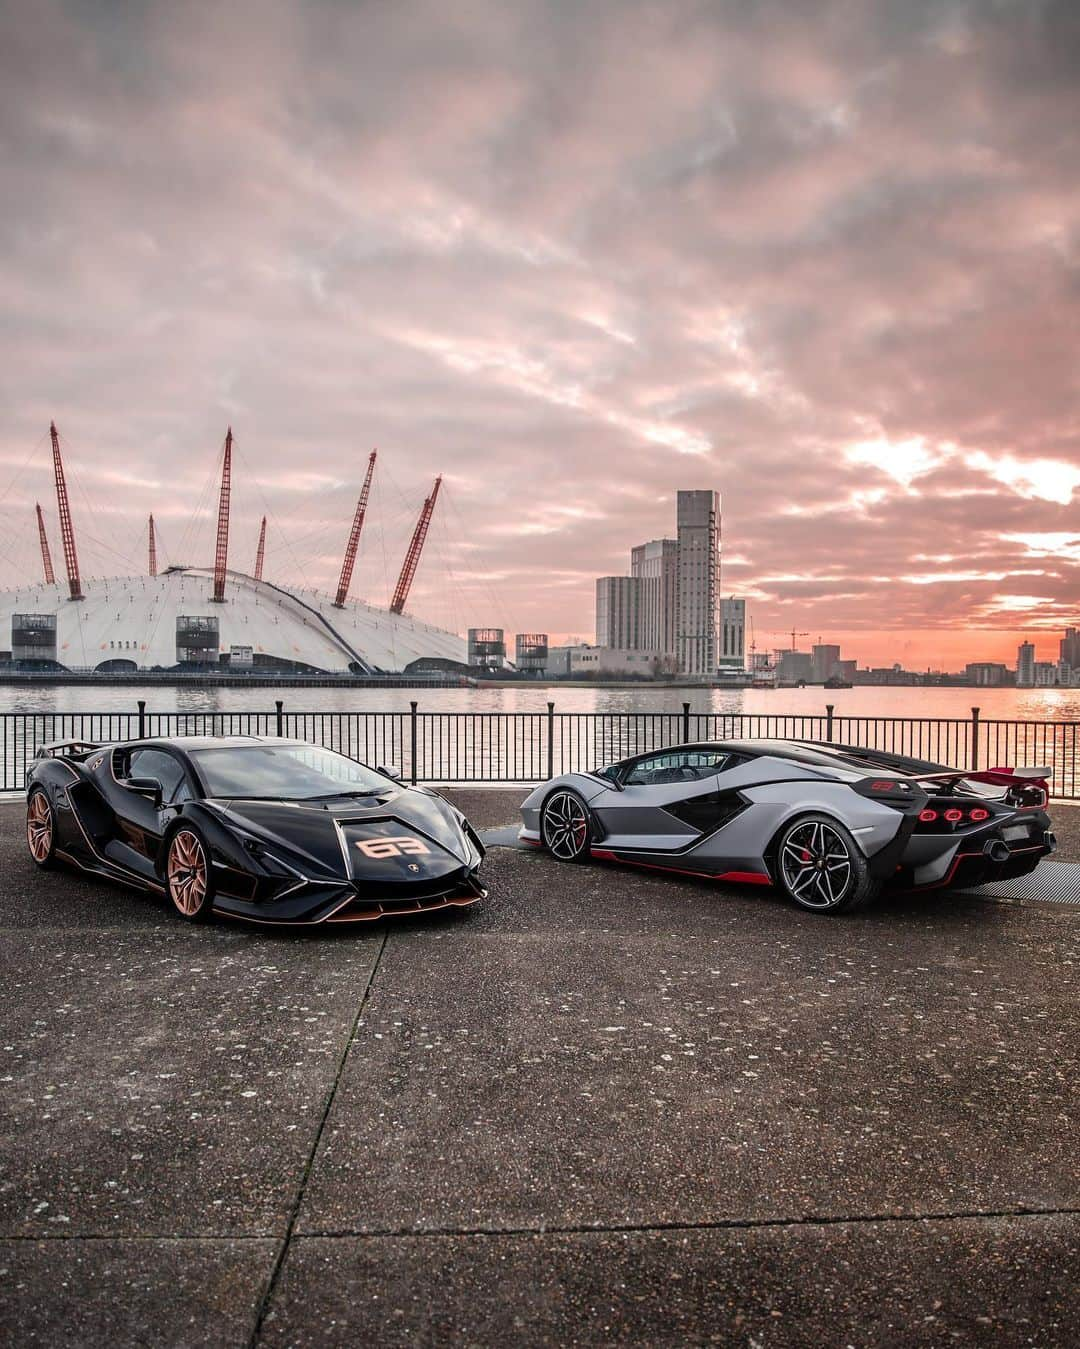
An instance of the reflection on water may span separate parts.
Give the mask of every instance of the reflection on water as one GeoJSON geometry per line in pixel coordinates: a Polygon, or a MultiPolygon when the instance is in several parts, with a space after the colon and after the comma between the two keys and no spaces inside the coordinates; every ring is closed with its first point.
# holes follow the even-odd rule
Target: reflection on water
{"type": "Polygon", "coordinates": [[[559,711],[680,711],[685,700],[694,712],[822,714],[831,702],[838,716],[966,718],[977,705],[983,719],[1047,721],[1080,721],[1080,689],[1003,689],[864,687],[847,690],[799,689],[755,690],[674,689],[648,686],[626,689],[528,685],[502,688],[458,689],[287,688],[276,692],[270,689],[166,687],[152,686],[0,687],[0,711],[49,712],[108,712],[133,710],[141,697],[151,712],[272,711],[277,696],[291,712],[335,711],[350,712],[407,711],[412,699],[426,711],[541,711],[550,699],[559,711]]]}

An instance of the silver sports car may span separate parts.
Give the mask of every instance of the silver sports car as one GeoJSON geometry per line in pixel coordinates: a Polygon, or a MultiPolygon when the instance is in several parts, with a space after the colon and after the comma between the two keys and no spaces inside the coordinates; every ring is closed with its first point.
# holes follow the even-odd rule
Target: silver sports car
{"type": "Polygon", "coordinates": [[[801,907],[818,912],[840,912],[861,906],[885,884],[920,890],[1000,881],[1027,874],[1057,847],[1047,813],[1049,768],[1000,768],[974,773],[866,748],[802,741],[756,739],[682,745],[633,757],[597,771],[565,774],[541,785],[523,802],[520,839],[567,863],[599,858],[739,884],[778,885],[801,907]]]}

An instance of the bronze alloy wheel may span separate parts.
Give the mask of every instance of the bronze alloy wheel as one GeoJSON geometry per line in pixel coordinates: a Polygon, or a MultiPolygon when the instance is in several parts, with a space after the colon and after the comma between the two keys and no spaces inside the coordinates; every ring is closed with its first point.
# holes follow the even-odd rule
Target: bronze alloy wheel
{"type": "Polygon", "coordinates": [[[28,846],[31,856],[36,864],[43,867],[50,863],[53,853],[54,829],[52,808],[44,791],[36,790],[31,795],[27,808],[26,829],[28,846]]]}
{"type": "Polygon", "coordinates": [[[198,835],[188,829],[181,829],[173,837],[169,845],[167,865],[167,883],[169,896],[180,914],[191,920],[203,917],[211,907],[209,864],[205,847],[198,835]]]}

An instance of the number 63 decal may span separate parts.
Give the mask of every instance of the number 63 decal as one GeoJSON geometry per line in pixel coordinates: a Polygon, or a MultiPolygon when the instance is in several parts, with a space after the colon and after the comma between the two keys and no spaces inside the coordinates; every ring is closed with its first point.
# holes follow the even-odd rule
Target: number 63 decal
{"type": "Polygon", "coordinates": [[[395,836],[356,841],[356,847],[366,856],[373,859],[382,859],[406,855],[422,855],[430,853],[430,848],[421,839],[411,836],[395,836]]]}

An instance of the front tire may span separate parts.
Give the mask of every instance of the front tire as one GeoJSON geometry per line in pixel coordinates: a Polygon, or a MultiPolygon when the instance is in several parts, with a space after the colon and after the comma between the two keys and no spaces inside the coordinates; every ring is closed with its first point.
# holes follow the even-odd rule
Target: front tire
{"type": "Polygon", "coordinates": [[[41,787],[34,787],[28,798],[26,820],[26,833],[28,849],[32,860],[39,869],[48,870],[56,867],[56,826],[55,813],[47,794],[41,787]]]}
{"type": "Polygon", "coordinates": [[[555,792],[544,802],[540,823],[541,838],[547,851],[559,861],[571,863],[581,862],[590,856],[591,829],[588,811],[584,802],[575,792],[564,789],[555,792]]]}
{"type": "Polygon", "coordinates": [[[879,887],[871,874],[867,860],[848,829],[836,819],[823,815],[804,815],[786,826],[779,838],[776,855],[778,879],[790,898],[803,909],[820,913],[848,912],[863,906],[876,894],[879,887]]]}
{"type": "Polygon", "coordinates": [[[209,850],[201,835],[189,826],[181,826],[171,837],[166,855],[165,876],[166,891],[177,913],[188,922],[205,922],[212,913],[214,897],[214,883],[209,850]]]}

